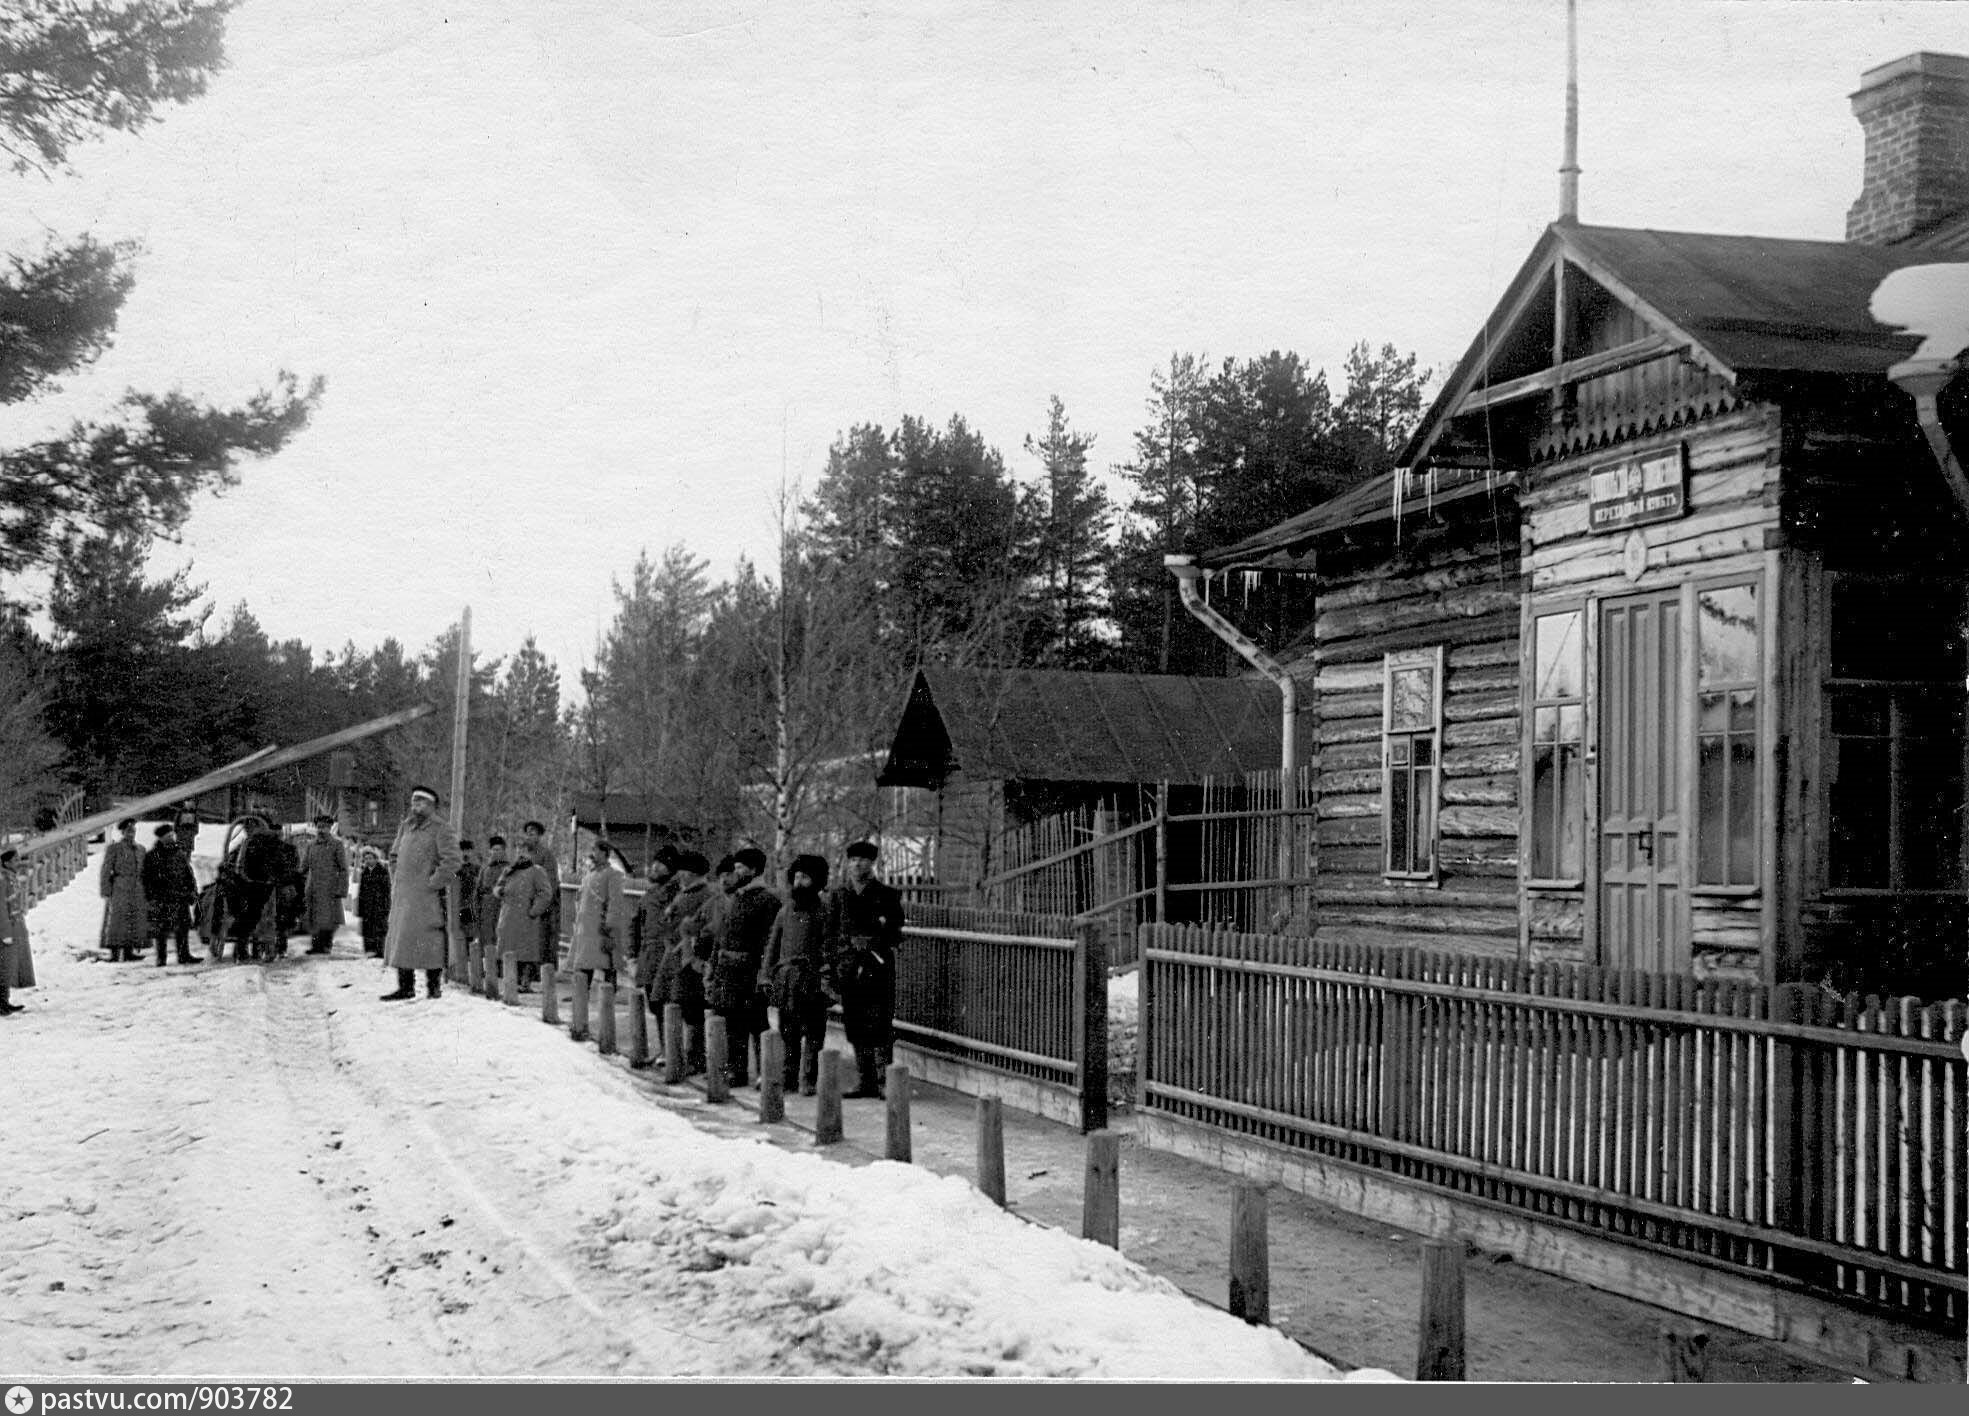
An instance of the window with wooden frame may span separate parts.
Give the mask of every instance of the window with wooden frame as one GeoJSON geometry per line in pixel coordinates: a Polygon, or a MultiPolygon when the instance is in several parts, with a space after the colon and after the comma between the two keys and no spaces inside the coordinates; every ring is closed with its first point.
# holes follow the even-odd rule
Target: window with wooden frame
{"type": "Polygon", "coordinates": [[[1576,885],[1583,879],[1586,808],[1584,776],[1585,672],[1583,607],[1534,614],[1532,625],[1532,677],[1530,763],[1530,880],[1544,885],[1576,885]]]}
{"type": "Polygon", "coordinates": [[[1753,583],[1700,587],[1696,591],[1697,627],[1696,740],[1697,755],[1696,885],[1710,887],[1754,889],[1759,883],[1759,765],[1760,631],[1757,589],[1753,583]]]}
{"type": "Polygon", "coordinates": [[[1439,647],[1389,654],[1384,659],[1383,776],[1384,875],[1399,879],[1433,879],[1436,871],[1440,761],[1443,649],[1439,647]]]}
{"type": "Polygon", "coordinates": [[[1963,588],[1931,580],[1884,580],[1839,575],[1832,584],[1828,678],[1826,688],[1828,812],[1827,887],[1844,891],[1949,891],[1963,886],[1964,690],[1963,588]]]}

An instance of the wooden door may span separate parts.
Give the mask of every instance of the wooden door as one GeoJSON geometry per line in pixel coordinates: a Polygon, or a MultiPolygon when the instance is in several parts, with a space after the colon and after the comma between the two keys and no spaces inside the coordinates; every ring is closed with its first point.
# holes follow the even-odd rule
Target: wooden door
{"type": "Polygon", "coordinates": [[[1684,897],[1687,852],[1682,804],[1685,769],[1683,617],[1679,591],[1603,600],[1599,620],[1597,733],[1599,846],[1598,959],[1609,967],[1681,972],[1690,966],[1684,897]]]}

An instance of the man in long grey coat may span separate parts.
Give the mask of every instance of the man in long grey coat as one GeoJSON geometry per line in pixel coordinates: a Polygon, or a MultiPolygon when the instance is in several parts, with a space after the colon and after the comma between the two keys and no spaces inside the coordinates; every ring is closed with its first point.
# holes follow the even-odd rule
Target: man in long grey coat
{"type": "Polygon", "coordinates": [[[106,902],[103,941],[111,960],[135,959],[149,941],[149,915],[142,877],[145,852],[135,841],[136,820],[126,819],[118,823],[118,838],[107,846],[100,866],[99,893],[106,902]]]}
{"type": "Polygon", "coordinates": [[[334,935],[345,921],[345,902],[350,880],[348,857],[344,844],[331,834],[335,818],[322,814],[314,819],[315,835],[302,858],[304,927],[311,936],[310,953],[325,954],[331,952],[334,935]]]}
{"type": "Polygon", "coordinates": [[[398,830],[391,849],[392,873],[391,916],[385,947],[385,965],[397,969],[398,989],[382,996],[383,1001],[407,1000],[414,996],[415,970],[424,970],[428,998],[440,997],[442,976],[448,954],[446,892],[457,888],[462,855],[454,832],[437,814],[438,793],[421,785],[411,790],[409,811],[398,830]]]}

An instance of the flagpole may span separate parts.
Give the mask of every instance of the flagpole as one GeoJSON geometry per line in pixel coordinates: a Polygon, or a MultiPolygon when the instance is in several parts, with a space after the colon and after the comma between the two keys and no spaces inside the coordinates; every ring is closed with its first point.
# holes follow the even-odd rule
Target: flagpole
{"type": "Polygon", "coordinates": [[[470,637],[471,619],[470,606],[465,606],[461,616],[455,691],[450,788],[450,823],[455,835],[463,832],[464,826],[465,771],[471,667],[470,637]]]}

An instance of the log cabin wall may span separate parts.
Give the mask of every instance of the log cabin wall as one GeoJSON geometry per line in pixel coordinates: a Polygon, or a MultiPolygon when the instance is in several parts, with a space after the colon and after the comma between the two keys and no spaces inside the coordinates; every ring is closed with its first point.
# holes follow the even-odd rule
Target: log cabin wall
{"type": "Polygon", "coordinates": [[[1420,504],[1408,507],[1399,532],[1385,523],[1361,530],[1356,545],[1322,547],[1314,654],[1294,671],[1312,679],[1318,750],[1318,934],[1336,942],[1409,943],[1504,957],[1518,953],[1519,629],[1522,594],[1516,514],[1508,491],[1470,498],[1436,515],[1420,504]],[[1387,656],[1428,654],[1441,649],[1439,777],[1434,868],[1427,878],[1398,878],[1388,871],[1384,757],[1387,656]]]}
{"type": "MultiPolygon", "coordinates": [[[[1699,839],[1694,720],[1698,597],[1708,586],[1749,586],[1754,594],[1762,663],[1771,664],[1780,528],[1780,421],[1775,407],[1751,405],[1536,469],[1522,491],[1527,713],[1533,688],[1532,642],[1540,616],[1576,613],[1584,638],[1584,829],[1575,881],[1525,886],[1524,945],[1528,957],[1631,967],[1686,968],[1703,977],[1765,978],[1773,947],[1775,715],[1768,671],[1741,701],[1742,712],[1755,714],[1754,882],[1748,864],[1736,863],[1732,884],[1706,888],[1696,880],[1699,839]],[[1662,933],[1651,945],[1624,941],[1615,920],[1626,882],[1641,863],[1617,833],[1603,838],[1607,780],[1626,733],[1609,729],[1601,624],[1624,637],[1626,605],[1656,613],[1666,647],[1658,672],[1671,682],[1654,726],[1679,763],[1655,808],[1677,834],[1661,836],[1662,867],[1650,891],[1662,933]],[[1620,460],[1673,453],[1680,447],[1687,459],[1686,514],[1669,521],[1596,534],[1589,524],[1589,480],[1594,470],[1620,460]]],[[[1647,865],[1652,869],[1656,824],[1649,823],[1647,865]]],[[[1651,746],[1625,759],[1647,767],[1651,746]]]]}
{"type": "Polygon", "coordinates": [[[991,849],[1004,825],[1004,783],[992,780],[974,780],[958,777],[946,781],[937,791],[936,832],[937,877],[941,884],[974,884],[999,868],[991,849]]]}

